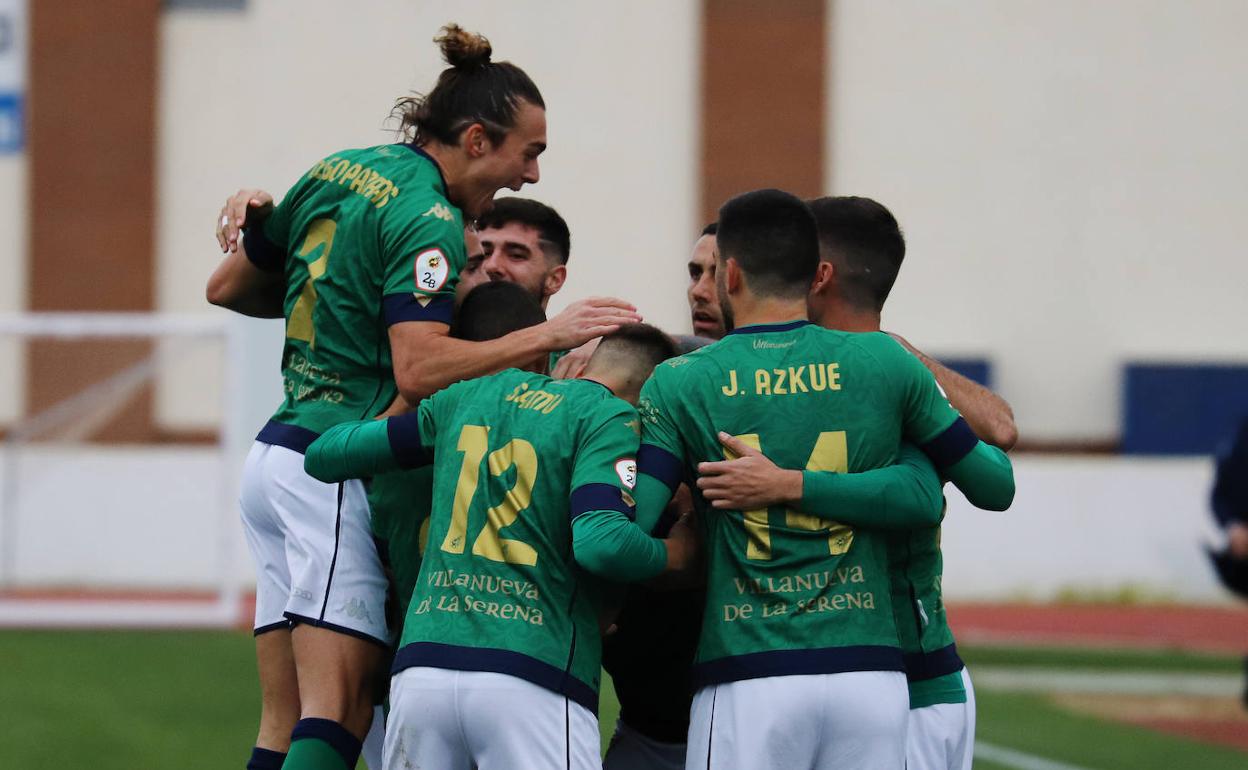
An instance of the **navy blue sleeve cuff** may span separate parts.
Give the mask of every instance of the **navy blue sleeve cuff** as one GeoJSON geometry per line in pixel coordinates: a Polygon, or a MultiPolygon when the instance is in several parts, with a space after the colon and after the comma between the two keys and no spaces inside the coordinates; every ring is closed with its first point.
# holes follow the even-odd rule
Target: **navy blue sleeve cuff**
{"type": "Polygon", "coordinates": [[[286,253],[272,243],[264,234],[261,227],[253,227],[245,230],[243,234],[243,242],[247,257],[251,263],[264,272],[277,273],[284,272],[286,253]]]}
{"type": "Polygon", "coordinates": [[[683,478],[683,465],[682,460],[666,450],[656,446],[643,443],[640,447],[637,458],[637,469],[639,474],[644,473],[662,482],[674,492],[679,486],[683,478]]]}
{"type": "Polygon", "coordinates": [[[635,507],[626,502],[619,488],[610,484],[595,483],[580,486],[570,494],[570,520],[574,520],[584,513],[591,511],[611,510],[623,513],[631,520],[635,520],[635,507]]]}
{"type": "Polygon", "coordinates": [[[383,311],[387,326],[409,321],[428,322],[439,322],[450,325],[453,319],[454,307],[453,297],[445,295],[435,296],[425,305],[421,305],[415,294],[408,292],[395,294],[391,294],[383,296],[383,311]]]}
{"type": "Polygon", "coordinates": [[[964,419],[960,416],[951,426],[928,442],[919,447],[939,470],[943,470],[957,463],[972,451],[980,440],[964,419]]]}
{"type": "Polygon", "coordinates": [[[419,413],[415,411],[387,419],[387,434],[392,453],[401,466],[405,468],[417,468],[431,463],[433,459],[431,451],[425,449],[421,441],[419,419],[419,413]]]}

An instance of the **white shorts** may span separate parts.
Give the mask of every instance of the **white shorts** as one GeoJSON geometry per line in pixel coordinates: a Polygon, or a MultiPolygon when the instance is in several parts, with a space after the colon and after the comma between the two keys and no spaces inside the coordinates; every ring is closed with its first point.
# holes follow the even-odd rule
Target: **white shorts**
{"type": "Polygon", "coordinates": [[[847,770],[905,770],[905,742],[908,708],[908,690],[904,673],[888,671],[869,671],[814,675],[790,675],[743,680],[702,687],[695,695],[692,707],[686,770],[754,770],[773,767],[788,770],[822,770],[829,767],[847,770]]]}
{"type": "Polygon", "coordinates": [[[622,721],[617,720],[616,728],[603,761],[603,770],[684,770],[688,745],[684,743],[666,743],[653,740],[632,728],[622,721]]]}
{"type": "Polygon", "coordinates": [[[398,673],[391,679],[390,712],[385,736],[384,767],[388,770],[415,768],[451,770],[601,770],[598,719],[589,709],[561,695],[514,676],[489,672],[475,672],[413,666],[398,673]]]}
{"type": "Polygon", "coordinates": [[[325,484],[304,473],[304,455],[284,447],[256,442],[250,451],[243,469],[240,502],[244,531],[257,568],[255,634],[301,623],[323,627],[387,645],[390,638],[385,615],[387,583],[371,532],[365,489],[358,479],[338,484],[325,484]]]}
{"type": "Polygon", "coordinates": [[[974,695],[969,674],[964,666],[961,673],[967,697],[966,703],[950,704],[939,704],[913,709],[909,713],[909,722],[907,742],[907,770],[971,770],[972,764],[976,717],[974,695]]]}

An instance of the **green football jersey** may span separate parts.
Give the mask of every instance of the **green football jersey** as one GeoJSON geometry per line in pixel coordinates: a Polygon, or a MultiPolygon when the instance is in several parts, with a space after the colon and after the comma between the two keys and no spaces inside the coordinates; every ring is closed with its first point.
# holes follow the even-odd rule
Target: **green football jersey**
{"type": "Polygon", "coordinates": [[[378,542],[383,562],[389,571],[393,595],[387,605],[396,611],[390,614],[391,628],[401,631],[402,619],[415,586],[426,541],[433,494],[433,466],[424,466],[419,468],[381,473],[371,479],[368,486],[368,500],[370,508],[372,533],[378,542]]]}
{"type": "Polygon", "coordinates": [[[413,666],[490,671],[517,676],[567,696],[596,712],[601,655],[598,621],[600,589],[573,560],[572,520],[597,511],[619,511],[632,518],[631,488],[635,480],[639,427],[636,411],[602,385],[586,380],[559,380],[513,369],[488,377],[460,382],[420,403],[420,444],[434,453],[433,510],[420,575],[408,609],[394,671],[413,666]]]}
{"type": "Polygon", "coordinates": [[[892,593],[898,631],[911,693],[911,707],[915,708],[942,703],[966,702],[966,692],[960,676],[955,676],[964,666],[957,653],[953,635],[947,622],[941,589],[943,562],[940,547],[940,527],[890,532],[888,546],[892,576],[892,593]]]}
{"type": "MultiPolygon", "coordinates": [[[[717,343],[661,364],[643,388],[639,410],[644,423],[638,470],[674,488],[679,482],[696,478],[696,463],[725,457],[716,431],[726,432],[759,449],[781,467],[847,473],[883,468],[895,462],[902,439],[921,445],[929,455],[945,451],[948,435],[960,436],[959,417],[938,388],[930,372],[885,333],[853,334],[828,330],[800,321],[740,328],[717,343]]],[[[801,512],[777,506],[766,510],[720,511],[711,509],[691,485],[706,533],[707,601],[694,674],[698,685],[756,677],[861,670],[902,670],[903,663],[892,605],[886,533],[836,523],[836,511],[801,512]]]]}
{"type": "Polygon", "coordinates": [[[244,238],[248,257],[261,269],[284,272],[287,284],[284,302],[286,337],[282,361],[285,399],[257,439],[301,451],[320,433],[336,423],[371,417],[385,410],[396,396],[388,334],[390,325],[405,321],[451,321],[455,285],[466,261],[462,213],[446,199],[446,184],[436,163],[418,147],[399,144],[344,151],[320,161],[292,187],[261,227],[249,229],[244,238]]]}

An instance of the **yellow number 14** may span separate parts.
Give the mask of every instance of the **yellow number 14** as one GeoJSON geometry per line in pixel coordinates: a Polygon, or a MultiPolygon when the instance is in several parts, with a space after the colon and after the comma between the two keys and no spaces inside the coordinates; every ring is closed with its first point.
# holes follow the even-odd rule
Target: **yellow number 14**
{"type": "MultiPolygon", "coordinates": [[[[848,450],[845,430],[820,433],[806,465],[806,470],[848,473],[848,450]]],[[[813,531],[828,531],[829,552],[834,556],[847,552],[852,544],[853,530],[849,526],[810,514],[785,508],[785,525],[791,528],[813,531]]],[[[747,558],[754,560],[768,560],[772,558],[769,512],[766,508],[743,511],[747,541],[747,558]]],[[[736,436],[740,441],[757,450],[762,451],[759,433],[736,436]]],[[[736,455],[729,450],[727,459],[735,459],[736,455]]]]}

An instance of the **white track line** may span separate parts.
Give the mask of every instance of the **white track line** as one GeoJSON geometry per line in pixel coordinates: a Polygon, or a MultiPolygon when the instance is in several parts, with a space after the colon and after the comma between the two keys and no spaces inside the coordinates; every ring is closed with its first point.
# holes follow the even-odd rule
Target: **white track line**
{"type": "Polygon", "coordinates": [[[1146,671],[1086,671],[1066,669],[1026,668],[1013,668],[989,666],[976,666],[971,673],[976,687],[995,690],[1038,692],[1100,693],[1126,695],[1178,695],[1228,697],[1236,697],[1241,693],[1242,679],[1239,674],[1150,672],[1146,671]]]}
{"type": "Polygon", "coordinates": [[[1017,770],[1089,770],[1088,768],[1047,759],[1015,750],[980,741],[975,744],[975,757],[1017,770]]]}

